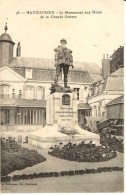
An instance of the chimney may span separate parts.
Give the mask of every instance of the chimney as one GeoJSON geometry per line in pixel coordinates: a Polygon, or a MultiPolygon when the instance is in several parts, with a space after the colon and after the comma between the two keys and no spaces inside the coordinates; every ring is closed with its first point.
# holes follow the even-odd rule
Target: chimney
{"type": "Polygon", "coordinates": [[[103,78],[107,77],[110,73],[110,58],[109,60],[108,55],[107,53],[107,58],[105,58],[105,54],[103,54],[102,65],[102,74],[103,78]]]}
{"type": "Polygon", "coordinates": [[[18,42],[16,51],[16,55],[17,57],[21,57],[21,49],[20,42],[18,42]]]}
{"type": "Polygon", "coordinates": [[[15,89],[12,89],[12,99],[15,99],[15,89]]]}
{"type": "Polygon", "coordinates": [[[22,99],[22,94],[20,89],[19,92],[19,99],[22,99]]]}

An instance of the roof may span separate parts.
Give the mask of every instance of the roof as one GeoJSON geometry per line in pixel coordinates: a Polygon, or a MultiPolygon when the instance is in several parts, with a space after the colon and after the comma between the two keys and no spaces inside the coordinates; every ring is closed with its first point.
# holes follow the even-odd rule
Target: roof
{"type": "Polygon", "coordinates": [[[79,103],[78,105],[78,109],[91,109],[91,108],[88,103],[79,103]]]}
{"type": "Polygon", "coordinates": [[[28,100],[24,99],[18,99],[16,100],[18,107],[46,107],[46,101],[44,100],[32,100],[26,99],[28,100]]]}
{"type": "MultiPolygon", "coordinates": [[[[55,61],[53,59],[41,58],[22,57],[17,57],[17,58],[15,57],[12,62],[9,66],[11,67],[15,67],[30,68],[48,69],[55,69],[55,61]]],[[[82,62],[78,62],[74,61],[73,63],[75,70],[82,71],[86,71],[93,74],[101,74],[101,69],[97,64],[93,63],[82,62]]]]}
{"type": "Polygon", "coordinates": [[[3,33],[2,35],[1,33],[0,40],[1,41],[8,41],[14,43],[11,38],[9,34],[5,33],[3,33]]]}
{"type": "MultiPolygon", "coordinates": [[[[107,94],[109,90],[110,91],[122,91],[120,92],[124,91],[124,68],[120,68],[114,72],[113,73],[108,75],[106,78],[102,79],[97,79],[95,83],[95,79],[94,82],[92,82],[90,86],[91,92],[89,96],[89,98],[93,97],[95,95],[99,95],[99,93],[103,93],[101,92],[106,91],[107,94]]],[[[90,75],[92,76],[91,73],[90,75]]]]}
{"type": "Polygon", "coordinates": [[[21,82],[23,82],[27,80],[15,71],[7,66],[4,66],[0,68],[0,77],[1,81],[4,81],[17,80],[21,82]],[[9,72],[9,77],[8,75],[9,72]],[[6,74],[6,78],[5,76],[6,74]]]}
{"type": "Polygon", "coordinates": [[[124,89],[124,76],[122,75],[110,75],[106,78],[107,80],[106,81],[106,85],[105,90],[110,91],[123,91],[124,89]]]}
{"type": "Polygon", "coordinates": [[[123,104],[124,102],[124,96],[123,95],[119,97],[114,99],[105,105],[108,106],[119,104],[123,104]]]}
{"type": "Polygon", "coordinates": [[[124,68],[119,68],[119,69],[112,73],[111,75],[120,76],[124,76],[124,68]]]}
{"type": "Polygon", "coordinates": [[[44,100],[36,100],[22,99],[2,99],[2,101],[0,101],[0,106],[4,106],[19,107],[46,107],[46,101],[44,100]]]}
{"type": "MultiPolygon", "coordinates": [[[[34,80],[41,81],[53,81],[55,76],[55,69],[56,69],[54,65],[55,61],[51,59],[39,58],[33,58],[17,57],[19,58],[15,58],[9,66],[11,68],[17,72],[19,74],[24,77],[25,77],[25,68],[32,68],[33,70],[33,75],[32,79],[34,80]]],[[[69,82],[87,83],[91,83],[97,80],[102,78],[101,74],[101,70],[96,64],[92,63],[74,62],[74,69],[70,68],[68,79],[69,82]]]]}

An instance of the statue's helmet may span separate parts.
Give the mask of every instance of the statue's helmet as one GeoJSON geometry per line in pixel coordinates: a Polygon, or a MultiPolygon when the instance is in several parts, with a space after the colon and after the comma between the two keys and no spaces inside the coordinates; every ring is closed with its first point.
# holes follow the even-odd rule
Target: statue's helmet
{"type": "Polygon", "coordinates": [[[63,43],[67,44],[67,41],[65,39],[61,39],[60,42],[61,43],[63,43]]]}

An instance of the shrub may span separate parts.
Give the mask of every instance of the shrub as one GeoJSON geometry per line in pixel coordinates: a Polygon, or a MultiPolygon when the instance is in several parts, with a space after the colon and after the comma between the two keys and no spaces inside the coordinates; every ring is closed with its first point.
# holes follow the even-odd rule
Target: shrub
{"type": "Polygon", "coordinates": [[[15,181],[19,180],[19,177],[17,175],[13,175],[12,180],[15,181]]]}
{"type": "Polygon", "coordinates": [[[2,177],[1,180],[3,182],[11,181],[12,178],[13,181],[17,181],[23,179],[21,180],[28,179],[39,178],[48,177],[52,177],[52,176],[56,177],[60,176],[64,176],[68,175],[71,176],[76,174],[77,175],[95,173],[107,172],[116,171],[122,171],[123,169],[123,167],[100,167],[96,169],[88,169],[82,170],[78,170],[72,171],[74,170],[66,171],[61,171],[60,173],[56,172],[42,172],[37,174],[37,173],[25,175],[26,174],[20,175],[13,175],[13,177],[9,176],[2,177]]]}
{"type": "Polygon", "coordinates": [[[54,177],[58,177],[59,175],[59,173],[57,172],[55,172],[53,173],[54,177]]]}
{"type": "Polygon", "coordinates": [[[118,139],[115,137],[110,138],[112,137],[108,137],[104,135],[105,136],[101,135],[100,140],[101,144],[106,147],[110,148],[115,151],[118,151],[123,153],[124,152],[124,148],[123,139],[118,139]]]}
{"type": "Polygon", "coordinates": [[[20,170],[25,168],[28,167],[32,166],[38,163],[43,162],[47,159],[43,157],[43,156],[37,153],[37,151],[31,150],[27,150],[29,149],[18,146],[14,139],[11,138],[7,139],[3,139],[2,143],[1,164],[1,175],[3,176],[7,175],[12,172],[16,170],[20,170]],[[14,149],[14,146],[18,148],[18,151],[14,149]]]}
{"type": "Polygon", "coordinates": [[[60,174],[61,176],[65,176],[69,174],[68,173],[67,171],[61,171],[60,174]]]}
{"type": "Polygon", "coordinates": [[[4,176],[6,177],[1,177],[1,182],[10,182],[11,180],[11,176],[4,176]]]}
{"type": "Polygon", "coordinates": [[[75,170],[75,174],[78,175],[80,174],[80,171],[79,170],[75,170]]]}
{"type": "Polygon", "coordinates": [[[16,143],[15,138],[11,137],[6,138],[8,139],[2,138],[1,139],[1,148],[2,152],[5,151],[14,152],[18,152],[18,151],[20,148],[19,144],[17,144],[17,141],[16,143]]]}
{"type": "Polygon", "coordinates": [[[75,172],[71,170],[69,172],[68,170],[68,175],[70,175],[70,176],[75,174],[75,172]]]}

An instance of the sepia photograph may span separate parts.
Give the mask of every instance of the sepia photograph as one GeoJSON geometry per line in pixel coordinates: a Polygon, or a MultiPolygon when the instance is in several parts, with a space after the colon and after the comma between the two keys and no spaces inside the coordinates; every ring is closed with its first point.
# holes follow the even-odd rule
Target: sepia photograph
{"type": "Polygon", "coordinates": [[[124,0],[62,0],[0,0],[0,107],[0,129],[1,151],[1,193],[108,193],[124,193],[124,17],[124,0]]]}

